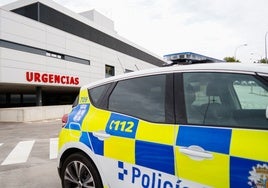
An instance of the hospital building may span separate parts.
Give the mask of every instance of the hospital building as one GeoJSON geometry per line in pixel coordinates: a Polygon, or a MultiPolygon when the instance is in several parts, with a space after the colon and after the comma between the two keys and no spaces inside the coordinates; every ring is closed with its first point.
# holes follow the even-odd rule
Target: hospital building
{"type": "Polygon", "coordinates": [[[78,91],[81,86],[104,78],[129,72],[139,70],[162,66],[164,62],[163,58],[158,56],[122,37],[115,30],[113,21],[95,10],[92,10],[80,13],[76,13],[58,4],[51,0],[19,0],[12,3],[0,7],[0,108],[39,106],[47,106],[71,104],[77,95],[78,91]]]}

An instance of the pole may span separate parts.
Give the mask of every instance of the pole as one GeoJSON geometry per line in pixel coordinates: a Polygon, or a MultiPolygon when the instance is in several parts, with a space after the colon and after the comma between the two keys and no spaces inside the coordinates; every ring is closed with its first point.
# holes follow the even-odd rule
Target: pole
{"type": "Polygon", "coordinates": [[[36,106],[42,106],[42,88],[39,86],[37,86],[36,89],[36,106]]]}
{"type": "Polygon", "coordinates": [[[245,46],[247,46],[247,44],[244,44],[237,46],[234,53],[234,58],[236,61],[236,55],[238,48],[245,46]]]}
{"type": "Polygon", "coordinates": [[[265,35],[265,62],[268,63],[267,60],[267,36],[268,32],[266,32],[265,35]]]}

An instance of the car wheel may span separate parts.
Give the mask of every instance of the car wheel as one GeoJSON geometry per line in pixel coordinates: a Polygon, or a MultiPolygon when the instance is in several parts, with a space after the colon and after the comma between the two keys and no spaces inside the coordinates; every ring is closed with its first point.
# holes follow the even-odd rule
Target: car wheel
{"type": "Polygon", "coordinates": [[[103,187],[100,176],[94,164],[82,153],[74,153],[66,158],[66,159],[63,163],[63,165],[61,171],[61,175],[62,187],[65,188],[71,188],[75,187],[78,188],[89,188],[87,187],[94,188],[101,188],[103,187]]]}

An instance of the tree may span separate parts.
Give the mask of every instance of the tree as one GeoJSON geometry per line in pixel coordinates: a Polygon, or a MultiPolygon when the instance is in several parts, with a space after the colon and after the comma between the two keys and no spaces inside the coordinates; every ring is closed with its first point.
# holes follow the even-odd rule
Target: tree
{"type": "Polygon", "coordinates": [[[257,62],[267,64],[268,62],[268,60],[267,62],[265,58],[263,58],[261,59],[257,62]]]}
{"type": "Polygon", "coordinates": [[[224,61],[229,62],[241,62],[237,59],[234,58],[236,57],[226,57],[225,56],[224,61]]]}

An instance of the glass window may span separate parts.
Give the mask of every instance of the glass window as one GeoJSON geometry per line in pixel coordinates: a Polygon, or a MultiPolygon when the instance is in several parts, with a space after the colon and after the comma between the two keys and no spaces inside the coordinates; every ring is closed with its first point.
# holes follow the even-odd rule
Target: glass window
{"type": "Polygon", "coordinates": [[[214,125],[257,128],[268,128],[268,121],[265,116],[265,111],[268,105],[268,86],[261,82],[251,75],[224,73],[184,73],[183,77],[184,81],[184,89],[185,101],[187,120],[189,124],[214,125]]]}
{"type": "Polygon", "coordinates": [[[13,10],[11,11],[24,16],[35,20],[37,21],[38,19],[38,4],[40,3],[35,3],[33,4],[22,7],[21,7],[13,10]]]}
{"type": "Polygon", "coordinates": [[[23,94],[23,103],[26,104],[36,104],[36,95],[32,94],[23,94]]]}
{"type": "Polygon", "coordinates": [[[63,55],[63,58],[67,61],[75,62],[78,63],[88,65],[90,65],[90,60],[83,59],[76,57],[65,55],[63,55]]]}
{"type": "Polygon", "coordinates": [[[180,60],[181,59],[184,59],[185,57],[185,55],[183,54],[181,55],[179,55],[180,60]]]}
{"type": "Polygon", "coordinates": [[[6,94],[0,94],[0,104],[6,104],[7,103],[6,94]]]}
{"type": "Polygon", "coordinates": [[[131,79],[119,82],[112,93],[109,100],[109,108],[110,110],[126,114],[144,119],[153,122],[165,122],[165,89],[166,75],[158,75],[156,76],[151,76],[139,78],[131,79]]]}
{"type": "Polygon", "coordinates": [[[106,65],[105,66],[105,78],[107,78],[115,75],[115,71],[114,66],[106,65]]]}
{"type": "Polygon", "coordinates": [[[79,101],[79,95],[77,95],[72,105],[72,108],[76,107],[78,105],[79,101]]]}
{"type": "Polygon", "coordinates": [[[59,54],[54,52],[50,52],[46,51],[46,56],[47,56],[60,59],[64,59],[64,56],[61,54],[59,54]]]}
{"type": "Polygon", "coordinates": [[[107,90],[110,85],[111,84],[108,84],[104,85],[90,89],[89,91],[90,97],[93,103],[93,104],[97,104],[100,98],[104,91],[108,91],[107,90]]]}
{"type": "Polygon", "coordinates": [[[257,80],[253,78],[254,79],[247,80],[249,79],[242,80],[240,81],[238,80],[234,82],[234,88],[238,98],[241,105],[241,109],[266,109],[266,108],[268,104],[268,93],[264,86],[257,80]]]}
{"type": "Polygon", "coordinates": [[[126,70],[125,68],[124,73],[128,73],[133,72],[133,70],[127,69],[126,70]]]}
{"type": "Polygon", "coordinates": [[[10,100],[11,104],[20,104],[21,102],[21,95],[19,94],[11,94],[10,96],[10,100]]]}

